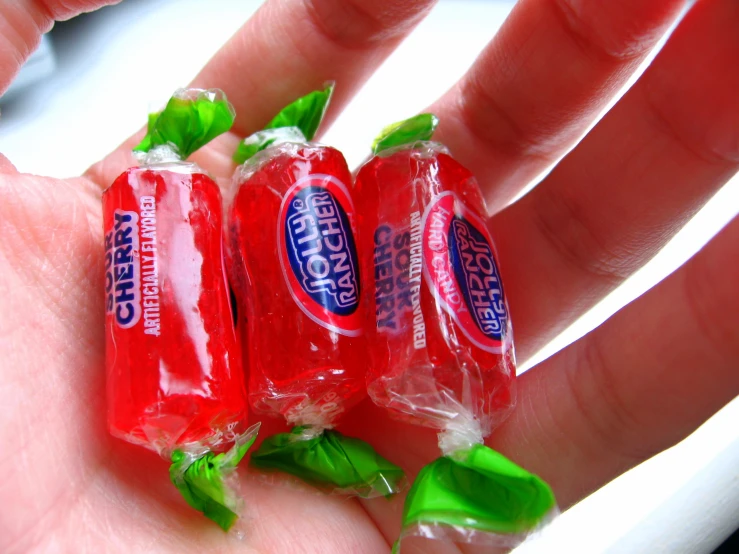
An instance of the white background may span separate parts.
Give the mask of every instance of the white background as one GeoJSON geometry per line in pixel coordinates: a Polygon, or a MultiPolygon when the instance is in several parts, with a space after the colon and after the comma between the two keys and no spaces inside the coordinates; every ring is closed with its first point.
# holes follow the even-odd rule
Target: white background
{"type": "MultiPolygon", "coordinates": [[[[80,173],[144,124],[146,112],[163,104],[174,89],[187,83],[218,48],[260,4],[252,0],[146,0],[128,0],[119,6],[70,23],[53,36],[58,65],[57,72],[40,86],[23,91],[2,105],[0,121],[0,149],[22,171],[63,177],[80,173]]],[[[564,514],[540,536],[519,548],[518,553],[563,552],[653,553],[658,552],[701,554],[717,546],[739,523],[739,400],[734,401],[684,442],[617,479],[564,514]]],[[[514,2],[444,0],[368,83],[325,137],[325,141],[342,149],[352,166],[360,162],[379,127],[423,109],[459,78],[504,19],[514,2]]],[[[739,180],[733,179],[655,259],[543,351],[540,360],[588,331],[679,266],[738,212],[739,180]]]]}

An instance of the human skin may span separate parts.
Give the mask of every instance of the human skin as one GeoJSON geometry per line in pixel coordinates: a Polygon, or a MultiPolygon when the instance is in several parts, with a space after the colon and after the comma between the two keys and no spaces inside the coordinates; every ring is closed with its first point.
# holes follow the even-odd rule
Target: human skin
{"type": "MultiPolygon", "coordinates": [[[[519,362],[525,360],[648,261],[739,168],[739,34],[739,4],[734,0],[699,0],[640,79],[579,144],[572,147],[677,16],[684,3],[677,0],[520,0],[504,25],[464,77],[431,107],[442,120],[437,137],[477,176],[491,207],[490,228],[496,242],[515,330],[519,362]],[[537,187],[518,202],[506,206],[528,181],[565,153],[569,152],[537,187]]],[[[134,162],[129,153],[135,136],[81,177],[63,180],[20,174],[0,155],[0,331],[0,551],[168,551],[372,553],[388,551],[399,530],[403,498],[362,501],[320,495],[305,485],[270,482],[250,473],[244,476],[246,538],[229,536],[185,505],[166,477],[166,463],[154,455],[108,436],[105,427],[101,191],[134,162]]],[[[640,462],[680,441],[739,393],[739,294],[739,220],[734,219],[687,264],[594,330],[519,378],[517,408],[486,442],[548,481],[564,509],[640,462]]],[[[194,79],[194,86],[223,88],[239,114],[236,127],[193,158],[225,183],[234,169],[229,156],[239,139],[262,127],[283,105],[333,79],[340,85],[327,118],[335,118],[353,94],[434,3],[428,0],[269,0],[194,79]]],[[[23,0],[0,3],[0,92],[5,88],[51,22],[102,6],[105,2],[23,0]]],[[[438,453],[434,433],[394,422],[367,400],[347,415],[339,430],[373,443],[381,454],[404,466],[411,477],[438,453]]],[[[475,552],[475,548],[408,541],[403,552],[475,552]]],[[[264,436],[280,430],[280,424],[265,420],[264,436]]]]}

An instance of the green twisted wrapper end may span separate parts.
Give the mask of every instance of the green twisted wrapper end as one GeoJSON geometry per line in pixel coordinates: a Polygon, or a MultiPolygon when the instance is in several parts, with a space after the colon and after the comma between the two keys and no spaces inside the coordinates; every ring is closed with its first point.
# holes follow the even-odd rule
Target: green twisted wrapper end
{"type": "Polygon", "coordinates": [[[513,545],[523,536],[539,528],[556,509],[555,497],[549,485],[537,476],[528,472],[497,452],[478,443],[467,450],[455,452],[450,456],[442,456],[423,468],[411,488],[405,501],[401,537],[393,547],[393,554],[399,554],[401,538],[414,534],[412,528],[419,526],[466,529],[497,536],[502,544],[513,545]]]}
{"type": "Polygon", "coordinates": [[[202,90],[198,89],[178,89],[171,98],[163,111],[149,115],[147,133],[143,140],[134,148],[134,152],[146,153],[158,146],[169,145],[181,159],[185,159],[197,150],[232,127],[235,117],[235,111],[223,92],[217,89],[202,90]]]}
{"type": "Polygon", "coordinates": [[[320,126],[333,93],[334,83],[329,83],[324,89],[314,91],[296,100],[284,108],[267,124],[263,130],[253,134],[240,143],[232,159],[238,164],[241,164],[262,150],[277,142],[303,142],[312,140],[320,126]]]}
{"type": "Polygon", "coordinates": [[[439,122],[438,118],[434,114],[428,113],[423,113],[402,121],[394,123],[385,127],[373,143],[372,150],[375,155],[385,150],[407,144],[411,144],[418,141],[425,141],[430,140],[439,122]]]}
{"type": "Polygon", "coordinates": [[[251,465],[264,470],[279,470],[293,475],[319,488],[337,489],[341,492],[356,494],[363,497],[382,495],[387,497],[401,490],[406,481],[403,470],[382,457],[367,443],[358,439],[345,436],[333,430],[324,430],[314,435],[310,427],[297,427],[288,433],[281,433],[265,439],[258,451],[251,455],[251,465]]]}
{"type": "Polygon", "coordinates": [[[238,518],[238,500],[226,481],[256,439],[260,423],[256,424],[237,438],[233,446],[229,451],[218,454],[209,451],[198,458],[182,450],[175,450],[171,457],[170,478],[190,506],[199,511],[219,525],[224,531],[228,531],[238,518]]]}

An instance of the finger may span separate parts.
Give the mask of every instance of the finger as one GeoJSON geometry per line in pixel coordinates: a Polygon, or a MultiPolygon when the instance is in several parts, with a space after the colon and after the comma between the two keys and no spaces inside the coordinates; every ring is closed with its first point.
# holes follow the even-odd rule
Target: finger
{"type": "MultiPolygon", "coordinates": [[[[243,137],[261,128],[283,107],[298,97],[323,86],[327,80],[335,80],[338,84],[327,118],[328,124],[369,76],[431,8],[436,0],[270,0],[221,49],[192,82],[195,87],[223,89],[236,109],[237,117],[233,132],[236,137],[243,137]]],[[[210,171],[218,177],[230,178],[233,168],[230,159],[238,139],[233,136],[222,138],[223,143],[205,148],[200,158],[210,171]]],[[[128,152],[135,141],[129,140],[104,162],[92,167],[88,174],[103,187],[134,162],[128,152]]]]}
{"type": "Polygon", "coordinates": [[[736,284],[739,280],[739,221],[738,217],[688,263],[656,287],[619,312],[599,328],[521,377],[519,381],[519,405],[510,419],[494,434],[491,444],[546,480],[553,486],[561,507],[567,507],[628,469],[683,439],[714,413],[739,394],[739,325],[739,297],[736,293],[736,284]]]}
{"type": "Polygon", "coordinates": [[[65,20],[86,11],[91,11],[106,5],[117,3],[121,0],[22,0],[18,2],[3,2],[0,6],[0,96],[4,93],[24,62],[37,47],[43,34],[51,29],[55,20],[65,20]]]}
{"type": "Polygon", "coordinates": [[[335,115],[381,62],[428,12],[435,2],[428,0],[284,0],[269,2],[228,42],[195,79],[194,85],[210,87],[215,83],[226,92],[239,114],[234,131],[243,136],[258,130],[280,109],[299,95],[321,87],[330,79],[339,83],[328,118],[335,115]]]}
{"type": "Polygon", "coordinates": [[[15,167],[4,155],[0,154],[0,174],[12,174],[17,173],[17,169],[15,167]]]}
{"type": "Polygon", "coordinates": [[[703,0],[686,16],[654,63],[621,101],[536,189],[492,220],[492,231],[498,245],[517,333],[517,346],[523,359],[536,351],[651,258],[739,168],[739,73],[735,70],[739,59],[739,4],[732,0],[703,0]]]}
{"type": "Polygon", "coordinates": [[[430,109],[440,116],[439,139],[449,146],[462,163],[471,169],[485,186],[489,211],[497,211],[511,200],[526,184],[563,154],[579,137],[652,48],[676,17],[685,2],[681,0],[631,0],[616,2],[604,0],[523,0],[518,3],[501,29],[465,76],[430,109]]]}

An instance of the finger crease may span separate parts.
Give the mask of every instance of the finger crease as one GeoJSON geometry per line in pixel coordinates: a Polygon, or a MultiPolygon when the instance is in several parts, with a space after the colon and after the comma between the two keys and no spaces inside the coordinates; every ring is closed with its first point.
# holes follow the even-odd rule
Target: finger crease
{"type": "Polygon", "coordinates": [[[703,265],[690,261],[685,267],[685,273],[682,282],[686,306],[700,332],[696,334],[696,338],[701,336],[706,345],[706,350],[718,358],[716,365],[730,366],[735,364],[737,353],[734,347],[737,343],[735,337],[727,336],[732,334],[731,330],[735,330],[736,320],[732,315],[729,306],[723,306],[723,310],[728,312],[729,316],[724,318],[716,318],[711,316],[706,300],[716,296],[716,289],[719,285],[705,275],[705,269],[698,271],[703,265]],[[723,325],[729,325],[731,329],[726,329],[723,325]]]}
{"type": "Polygon", "coordinates": [[[533,202],[532,219],[540,234],[561,259],[567,264],[590,277],[594,277],[611,288],[619,285],[631,272],[628,268],[624,268],[619,261],[619,256],[612,253],[597,240],[591,226],[583,220],[577,207],[563,194],[554,192],[544,183],[535,194],[537,199],[533,202]]]}
{"type": "Polygon", "coordinates": [[[695,139],[695,134],[686,134],[679,131],[677,126],[672,120],[664,111],[660,102],[656,102],[648,91],[649,85],[642,83],[642,86],[635,88],[640,88],[644,93],[642,94],[647,110],[651,116],[656,128],[669,138],[681,148],[699,160],[711,165],[727,165],[735,166],[739,160],[734,159],[727,155],[721,155],[711,149],[701,141],[695,139]]]}
{"type": "Polygon", "coordinates": [[[47,1],[43,0],[38,0],[33,3],[38,13],[42,18],[43,24],[39,25],[39,29],[42,33],[48,31],[48,30],[56,19],[56,15],[54,11],[47,1]]]}
{"type": "Polygon", "coordinates": [[[565,370],[567,384],[576,407],[585,425],[594,441],[588,441],[586,446],[588,451],[598,453],[604,449],[629,462],[640,461],[649,457],[653,453],[641,452],[631,447],[633,432],[641,427],[627,403],[618,392],[618,385],[615,381],[612,367],[605,357],[596,331],[584,339],[576,354],[577,361],[569,368],[565,370]]]}
{"type": "Polygon", "coordinates": [[[339,27],[329,24],[316,5],[317,0],[305,0],[306,11],[313,27],[328,41],[341,49],[361,51],[373,48],[377,42],[391,38],[395,34],[392,27],[386,27],[354,2],[342,2],[339,10],[344,12],[348,21],[339,27]],[[357,28],[361,28],[363,32],[356,32],[357,28]]]}
{"type": "Polygon", "coordinates": [[[489,148],[515,158],[524,158],[539,159],[547,164],[551,162],[549,148],[545,150],[541,140],[534,138],[533,133],[525,131],[521,125],[500,105],[496,97],[481,83],[473,70],[465,80],[458,97],[458,110],[466,127],[470,130],[471,134],[489,148]],[[506,128],[508,132],[501,132],[502,127],[506,128]]]}
{"type": "Polygon", "coordinates": [[[554,13],[562,28],[575,45],[582,51],[585,56],[597,61],[620,64],[631,61],[642,56],[648,48],[647,46],[626,48],[620,51],[613,51],[599,41],[594,39],[598,34],[593,32],[580,16],[563,0],[551,0],[550,4],[554,13]]]}

